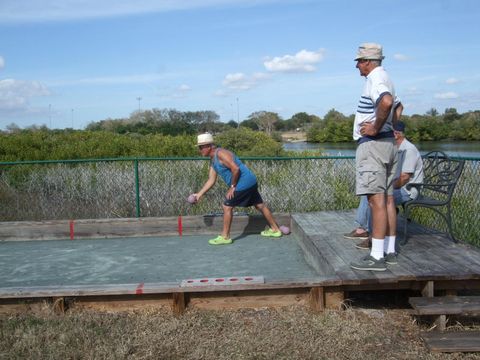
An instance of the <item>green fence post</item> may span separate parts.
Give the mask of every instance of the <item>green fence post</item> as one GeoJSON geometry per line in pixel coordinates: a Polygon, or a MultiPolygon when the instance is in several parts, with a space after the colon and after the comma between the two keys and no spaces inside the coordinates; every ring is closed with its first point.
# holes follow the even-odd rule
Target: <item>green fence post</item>
{"type": "Polygon", "coordinates": [[[136,203],[136,217],[139,218],[140,216],[140,196],[139,181],[138,162],[138,158],[134,160],[135,178],[135,183],[136,203]]]}

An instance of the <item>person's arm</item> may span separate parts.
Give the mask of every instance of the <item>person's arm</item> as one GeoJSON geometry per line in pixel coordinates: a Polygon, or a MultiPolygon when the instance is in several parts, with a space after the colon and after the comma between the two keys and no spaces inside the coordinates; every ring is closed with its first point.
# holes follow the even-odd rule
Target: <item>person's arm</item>
{"type": "Polygon", "coordinates": [[[402,103],[401,102],[395,107],[393,115],[392,124],[393,125],[395,126],[396,122],[400,120],[404,108],[402,103]]]}
{"type": "Polygon", "coordinates": [[[409,182],[409,181],[413,174],[411,173],[409,173],[401,172],[400,176],[396,179],[394,180],[393,185],[395,189],[398,189],[402,187],[409,182]]]}
{"type": "Polygon", "coordinates": [[[215,183],[217,178],[217,174],[215,170],[214,170],[212,166],[210,166],[209,173],[209,177],[208,179],[199,192],[194,194],[197,200],[198,202],[202,196],[212,188],[215,183]]]}
{"type": "Polygon", "coordinates": [[[226,198],[229,199],[233,198],[235,189],[237,184],[240,177],[240,170],[238,166],[234,161],[233,154],[229,151],[222,149],[217,152],[218,158],[220,162],[230,170],[232,175],[231,179],[231,183],[228,192],[227,190],[226,198]]]}
{"type": "Polygon", "coordinates": [[[388,93],[382,96],[376,110],[376,119],[374,123],[366,123],[362,125],[360,132],[363,136],[367,135],[369,136],[373,136],[377,135],[384,125],[388,118],[390,114],[391,108],[393,105],[393,97],[388,93]]]}

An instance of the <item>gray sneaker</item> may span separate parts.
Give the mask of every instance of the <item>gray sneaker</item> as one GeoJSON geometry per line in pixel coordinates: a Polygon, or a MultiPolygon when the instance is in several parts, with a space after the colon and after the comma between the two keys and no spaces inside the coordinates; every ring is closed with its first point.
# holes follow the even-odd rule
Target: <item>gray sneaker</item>
{"type": "Polygon", "coordinates": [[[353,263],[350,264],[351,268],[358,270],[382,271],[384,271],[388,268],[386,268],[385,259],[383,258],[377,260],[370,255],[369,255],[365,257],[360,261],[356,263],[351,262],[353,263]]]}
{"type": "Polygon", "coordinates": [[[394,265],[398,264],[397,259],[397,255],[394,251],[393,253],[385,254],[384,255],[385,263],[390,265],[394,265]]]}

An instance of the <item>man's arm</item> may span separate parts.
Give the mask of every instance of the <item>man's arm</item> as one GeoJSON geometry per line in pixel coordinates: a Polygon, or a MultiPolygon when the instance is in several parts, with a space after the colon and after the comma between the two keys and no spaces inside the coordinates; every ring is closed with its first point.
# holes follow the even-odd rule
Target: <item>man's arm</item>
{"type": "Polygon", "coordinates": [[[404,108],[402,103],[400,102],[395,108],[393,115],[392,123],[395,127],[396,122],[400,120],[404,108]]]}
{"type": "Polygon", "coordinates": [[[409,181],[413,174],[411,173],[409,173],[401,172],[400,176],[396,179],[394,181],[393,185],[395,189],[398,189],[402,187],[409,182],[409,181]]]}
{"type": "Polygon", "coordinates": [[[384,94],[381,98],[376,110],[376,119],[374,123],[367,123],[362,125],[360,132],[363,136],[367,135],[369,136],[373,136],[377,135],[387,120],[390,114],[391,108],[393,105],[393,97],[389,94],[384,94]]]}
{"type": "Polygon", "coordinates": [[[233,154],[229,151],[222,149],[220,149],[217,153],[218,158],[220,162],[230,170],[232,174],[231,183],[228,192],[227,190],[226,198],[229,199],[233,198],[236,185],[237,185],[240,175],[240,170],[238,166],[234,161],[233,154]]]}
{"type": "Polygon", "coordinates": [[[198,193],[194,194],[197,199],[198,202],[202,196],[212,188],[215,183],[217,178],[217,174],[213,168],[214,167],[210,166],[209,173],[209,177],[208,179],[202,188],[198,193]]]}

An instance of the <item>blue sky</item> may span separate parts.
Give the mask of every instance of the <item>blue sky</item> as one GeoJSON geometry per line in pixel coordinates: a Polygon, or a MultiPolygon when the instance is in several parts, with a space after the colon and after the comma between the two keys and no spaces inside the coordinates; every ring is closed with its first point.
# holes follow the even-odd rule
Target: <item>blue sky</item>
{"type": "Polygon", "coordinates": [[[480,0],[438,0],[370,1],[366,2],[334,0],[147,0],[0,0],[0,129],[14,123],[21,127],[44,124],[52,128],[83,128],[92,121],[126,117],[138,109],[173,108],[182,111],[212,110],[219,114],[222,121],[243,120],[253,112],[262,110],[276,112],[285,119],[300,111],[323,117],[332,107],[346,115],[354,113],[364,79],[360,77],[353,61],[358,45],[363,42],[376,42],[384,45],[384,66],[392,77],[407,114],[422,114],[434,107],[441,113],[447,108],[454,107],[460,112],[480,109],[480,24],[480,0]]]}

